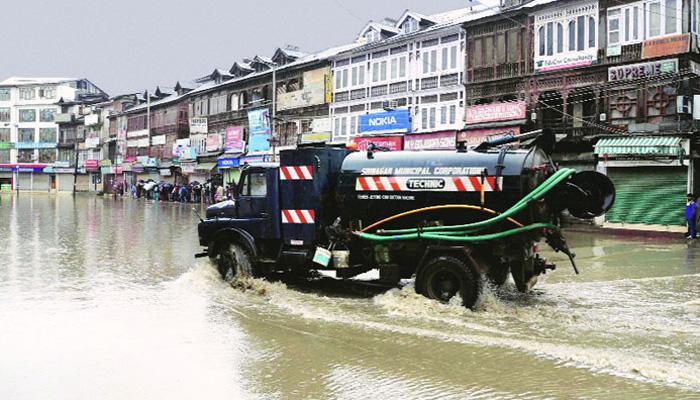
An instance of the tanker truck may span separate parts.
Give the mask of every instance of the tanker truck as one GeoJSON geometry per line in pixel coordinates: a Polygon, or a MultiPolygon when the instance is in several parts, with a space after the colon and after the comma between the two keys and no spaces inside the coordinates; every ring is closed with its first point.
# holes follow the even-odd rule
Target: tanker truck
{"type": "Polygon", "coordinates": [[[550,157],[553,140],[550,133],[540,131],[483,143],[474,149],[459,148],[453,151],[386,151],[371,144],[366,151],[354,151],[344,146],[310,145],[279,152],[279,163],[245,164],[233,200],[211,205],[198,226],[199,243],[205,249],[195,256],[211,258],[224,280],[245,276],[262,277],[281,274],[307,278],[314,271],[335,271],[336,278],[349,279],[371,270],[379,270],[379,283],[397,286],[401,279],[414,278],[416,293],[446,303],[458,295],[465,307],[474,307],[484,282],[502,285],[510,273],[518,290],[526,293],[535,284],[538,276],[556,267],[538,254],[538,244],[544,239],[549,246],[568,255],[577,273],[574,257],[560,231],[560,217],[565,210],[575,217],[589,219],[603,214],[613,205],[615,189],[607,176],[592,171],[580,172],[557,167],[550,157]]]}

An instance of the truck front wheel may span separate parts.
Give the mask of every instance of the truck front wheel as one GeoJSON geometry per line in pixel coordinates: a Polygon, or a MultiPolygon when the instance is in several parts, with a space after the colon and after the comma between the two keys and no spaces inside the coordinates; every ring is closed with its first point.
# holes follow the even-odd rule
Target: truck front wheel
{"type": "Polygon", "coordinates": [[[221,246],[218,256],[217,264],[218,270],[224,280],[230,282],[236,277],[253,277],[253,266],[250,252],[243,246],[237,243],[226,243],[221,246]]]}
{"type": "Polygon", "coordinates": [[[477,272],[469,265],[460,259],[450,256],[438,256],[427,261],[425,265],[421,268],[416,276],[415,284],[416,292],[430,298],[446,303],[450,302],[456,295],[460,295],[462,302],[465,307],[471,308],[475,305],[481,290],[481,281],[477,272]]]}

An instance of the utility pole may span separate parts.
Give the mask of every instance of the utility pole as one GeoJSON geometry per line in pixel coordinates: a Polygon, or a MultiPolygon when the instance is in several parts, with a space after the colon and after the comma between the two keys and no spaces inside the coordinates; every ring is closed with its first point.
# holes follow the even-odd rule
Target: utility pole
{"type": "Polygon", "coordinates": [[[147,105],[147,117],[146,126],[148,142],[148,157],[150,158],[151,154],[150,149],[151,151],[151,140],[150,119],[150,95],[147,89],[146,91],[147,105]]]}
{"type": "Polygon", "coordinates": [[[277,64],[273,62],[272,65],[272,110],[272,114],[270,123],[271,135],[272,150],[273,152],[272,157],[272,161],[275,162],[276,160],[276,153],[275,155],[276,147],[275,127],[276,119],[276,70],[277,64]]]}

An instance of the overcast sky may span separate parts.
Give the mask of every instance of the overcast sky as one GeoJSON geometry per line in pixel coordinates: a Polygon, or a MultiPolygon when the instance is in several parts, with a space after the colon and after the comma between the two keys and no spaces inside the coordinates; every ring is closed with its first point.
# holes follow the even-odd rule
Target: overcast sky
{"type": "Polygon", "coordinates": [[[275,48],[289,44],[298,46],[302,51],[312,52],[353,41],[356,35],[370,19],[378,21],[385,17],[398,18],[405,9],[430,14],[469,6],[466,0],[288,0],[263,1],[217,0],[3,0],[0,22],[5,38],[0,55],[0,80],[10,76],[42,76],[88,78],[111,95],[140,91],[157,86],[171,87],[179,80],[188,80],[210,73],[215,67],[230,68],[234,61],[257,54],[271,56],[275,48]]]}

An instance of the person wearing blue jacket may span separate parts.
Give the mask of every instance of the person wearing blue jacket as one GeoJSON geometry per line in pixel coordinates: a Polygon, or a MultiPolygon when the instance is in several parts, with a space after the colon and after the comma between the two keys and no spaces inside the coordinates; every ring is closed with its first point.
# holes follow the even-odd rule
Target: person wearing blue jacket
{"type": "Polygon", "coordinates": [[[688,226],[688,234],[687,238],[692,239],[696,237],[696,213],[698,212],[697,207],[697,203],[694,194],[690,193],[687,196],[686,211],[685,215],[688,226]]]}

